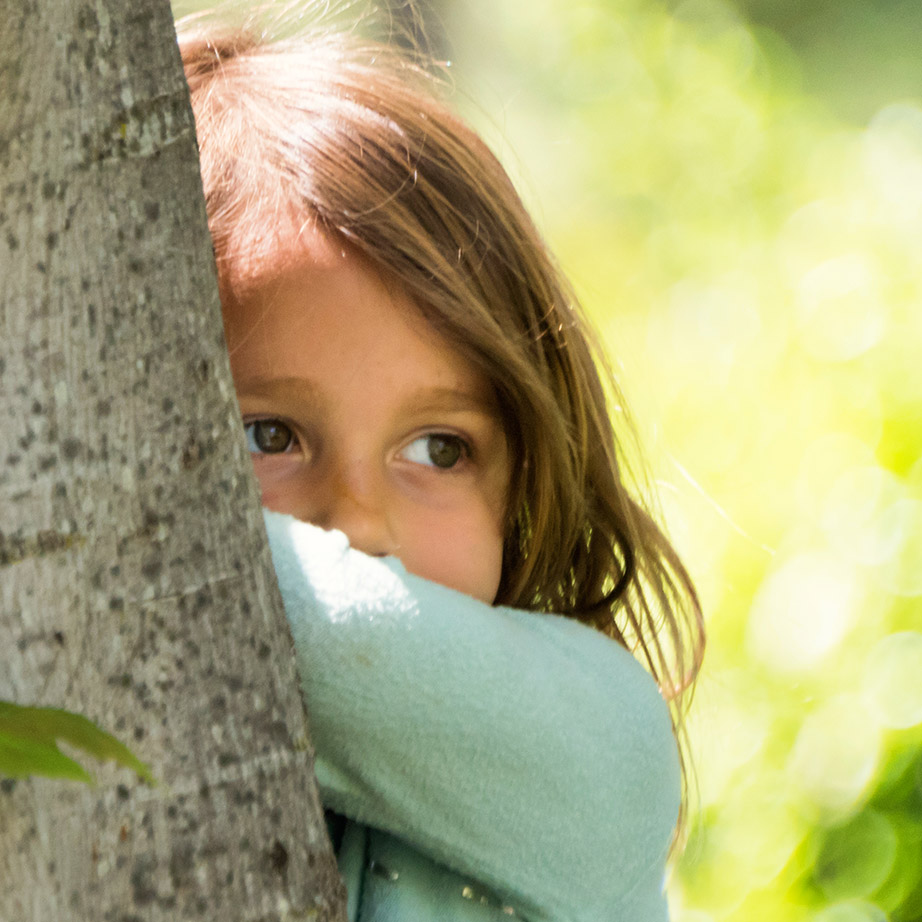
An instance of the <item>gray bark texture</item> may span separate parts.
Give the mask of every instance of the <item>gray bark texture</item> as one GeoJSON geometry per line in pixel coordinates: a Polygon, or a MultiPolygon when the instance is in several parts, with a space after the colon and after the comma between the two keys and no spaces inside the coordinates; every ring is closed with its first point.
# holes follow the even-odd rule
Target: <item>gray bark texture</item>
{"type": "Polygon", "coordinates": [[[161,782],[148,788],[123,769],[99,767],[96,786],[40,779],[0,784],[0,921],[5,922],[123,922],[342,919],[343,896],[313,779],[311,752],[291,642],[273,572],[231,383],[198,168],[193,123],[167,0],[0,0],[0,516],[0,699],[62,707],[84,714],[128,743],[161,782]]]}

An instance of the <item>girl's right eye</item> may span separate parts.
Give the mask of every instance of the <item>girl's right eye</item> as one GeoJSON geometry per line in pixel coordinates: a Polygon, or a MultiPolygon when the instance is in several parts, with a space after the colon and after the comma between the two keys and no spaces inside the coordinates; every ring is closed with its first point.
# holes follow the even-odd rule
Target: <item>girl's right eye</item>
{"type": "Polygon", "coordinates": [[[432,432],[416,438],[405,447],[401,454],[405,459],[414,463],[443,470],[451,470],[470,457],[470,448],[463,438],[451,433],[432,432]]]}
{"type": "Polygon", "coordinates": [[[289,426],[277,419],[263,419],[248,422],[244,424],[244,428],[248,450],[254,454],[279,454],[289,452],[297,443],[296,437],[289,426]]]}

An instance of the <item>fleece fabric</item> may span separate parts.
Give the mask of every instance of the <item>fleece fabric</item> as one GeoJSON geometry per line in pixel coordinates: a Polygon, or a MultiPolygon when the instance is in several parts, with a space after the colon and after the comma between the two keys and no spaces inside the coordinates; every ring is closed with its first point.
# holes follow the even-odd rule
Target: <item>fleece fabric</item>
{"type": "Polygon", "coordinates": [[[665,864],[680,803],[680,766],[667,708],[652,678],[625,649],[599,633],[564,617],[491,606],[407,573],[396,558],[371,558],[350,548],[346,538],[268,511],[265,517],[275,568],[293,634],[316,753],[316,770],[323,805],[348,818],[338,856],[350,898],[351,922],[409,922],[522,918],[536,922],[664,922],[669,918],[663,888],[665,864]]]}

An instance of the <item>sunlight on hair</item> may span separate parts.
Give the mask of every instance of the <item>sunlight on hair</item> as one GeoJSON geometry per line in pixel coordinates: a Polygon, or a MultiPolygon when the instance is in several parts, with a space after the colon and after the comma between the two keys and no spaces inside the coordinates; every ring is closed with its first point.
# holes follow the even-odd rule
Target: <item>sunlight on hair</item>
{"type": "Polygon", "coordinates": [[[335,29],[359,33],[402,46],[411,52],[419,51],[427,55],[431,44],[420,4],[412,0],[276,0],[223,0],[205,5],[199,0],[171,0],[174,16],[180,24],[187,27],[198,22],[205,26],[241,29],[268,41],[291,38],[335,29]]]}

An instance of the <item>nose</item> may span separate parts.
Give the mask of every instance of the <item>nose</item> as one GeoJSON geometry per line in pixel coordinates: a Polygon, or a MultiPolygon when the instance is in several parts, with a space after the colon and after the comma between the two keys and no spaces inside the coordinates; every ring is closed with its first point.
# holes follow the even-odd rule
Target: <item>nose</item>
{"type": "Polygon", "coordinates": [[[346,534],[352,547],[372,556],[384,556],[396,554],[398,546],[392,525],[385,487],[380,477],[360,463],[338,465],[317,487],[316,503],[308,520],[322,528],[339,530],[346,534]]]}

